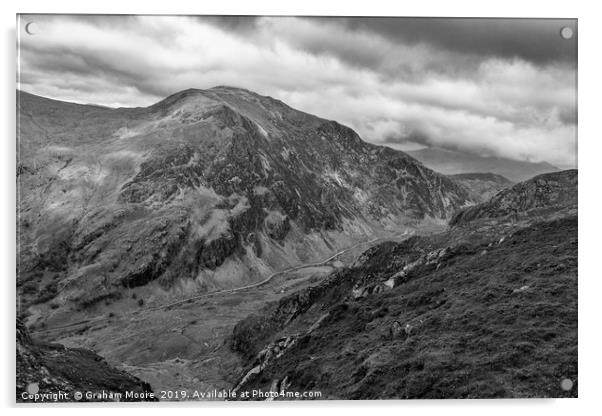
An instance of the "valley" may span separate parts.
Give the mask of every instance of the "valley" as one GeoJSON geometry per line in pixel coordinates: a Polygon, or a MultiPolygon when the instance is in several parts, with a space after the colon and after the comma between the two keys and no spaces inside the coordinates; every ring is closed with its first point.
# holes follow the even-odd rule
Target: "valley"
{"type": "MultiPolygon", "coordinates": [[[[236,378],[243,368],[241,359],[228,348],[226,341],[239,321],[290,294],[316,284],[334,271],[352,263],[365,250],[383,241],[402,241],[415,233],[408,232],[357,244],[339,252],[323,261],[296,267],[272,274],[265,280],[249,286],[212,292],[166,304],[130,310],[115,304],[106,308],[101,316],[92,316],[82,321],[66,324],[51,320],[46,321],[59,325],[34,331],[32,335],[42,340],[58,342],[66,346],[76,346],[92,350],[104,357],[108,362],[150,383],[156,393],[163,390],[192,392],[231,389],[236,378]]],[[[437,229],[433,226],[428,232],[437,229]]]]}

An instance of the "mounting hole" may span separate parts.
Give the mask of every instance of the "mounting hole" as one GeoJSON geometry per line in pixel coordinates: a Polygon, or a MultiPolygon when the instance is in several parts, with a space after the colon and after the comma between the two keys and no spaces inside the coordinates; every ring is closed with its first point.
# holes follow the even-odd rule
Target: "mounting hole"
{"type": "Polygon", "coordinates": [[[37,383],[29,383],[27,386],[27,392],[30,394],[34,395],[38,393],[39,391],[39,384],[37,383]]]}
{"type": "Polygon", "coordinates": [[[569,379],[563,379],[561,382],[561,389],[565,391],[570,391],[573,387],[573,381],[569,379]]]}
{"type": "Polygon", "coordinates": [[[25,32],[29,35],[35,35],[38,31],[38,26],[36,22],[32,21],[33,22],[28,22],[25,26],[25,32]]]}
{"type": "Polygon", "coordinates": [[[567,40],[572,38],[574,34],[573,29],[567,26],[568,27],[563,27],[560,32],[560,34],[562,38],[567,40]]]}

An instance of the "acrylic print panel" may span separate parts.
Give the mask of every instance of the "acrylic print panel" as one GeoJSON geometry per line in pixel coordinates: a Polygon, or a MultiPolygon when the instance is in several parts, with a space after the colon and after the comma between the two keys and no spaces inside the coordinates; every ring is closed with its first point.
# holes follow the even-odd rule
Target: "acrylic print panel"
{"type": "Polygon", "coordinates": [[[577,21],[569,19],[517,19],[64,15],[22,15],[18,16],[17,165],[17,402],[79,401],[343,400],[577,397],[577,21]]]}

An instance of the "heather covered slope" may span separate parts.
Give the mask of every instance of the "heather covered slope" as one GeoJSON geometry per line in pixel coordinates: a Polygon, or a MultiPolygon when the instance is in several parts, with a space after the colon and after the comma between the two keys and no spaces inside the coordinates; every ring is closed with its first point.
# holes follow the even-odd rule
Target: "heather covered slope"
{"type": "MultiPolygon", "coordinates": [[[[501,217],[494,212],[460,223],[443,233],[422,237],[413,237],[401,243],[383,243],[367,251],[350,267],[335,273],[318,285],[291,295],[240,322],[230,338],[230,347],[247,361],[247,368],[239,377],[238,390],[308,391],[319,390],[326,399],[577,397],[577,231],[576,182],[568,179],[556,192],[571,196],[541,200],[536,210],[528,209],[531,204],[519,204],[520,215],[501,217]],[[568,392],[560,387],[563,379],[570,379],[575,385],[568,392]]],[[[528,199],[537,198],[537,189],[524,182],[518,185],[534,193],[528,199]]]]}
{"type": "Polygon", "coordinates": [[[86,307],[119,299],[123,288],[155,285],[162,290],[201,291],[240,286],[261,279],[274,270],[327,257],[329,253],[379,234],[402,231],[424,220],[443,221],[457,209],[473,202],[465,189],[446,177],[430,170],[402,152],[368,144],[348,127],[292,109],[278,100],[236,88],[218,87],[208,90],[185,90],[147,108],[107,108],[66,103],[18,92],[19,144],[18,178],[19,290],[24,305],[40,305],[32,313],[41,317],[66,310],[65,306],[86,307]]]}
{"type": "Polygon", "coordinates": [[[577,221],[575,216],[551,222],[539,223],[502,237],[466,243],[442,252],[442,256],[412,269],[391,289],[383,284],[422,254],[433,253],[421,248],[420,243],[382,246],[367,255],[368,261],[333,277],[333,283],[280,303],[261,324],[252,317],[238,325],[233,337],[232,346],[250,357],[249,368],[264,363],[264,370],[239,387],[244,390],[280,386],[284,379],[288,390],[319,390],[329,399],[427,398],[576,397],[578,388],[566,393],[559,385],[564,378],[577,381],[577,221]],[[253,335],[258,328],[270,328],[263,335],[265,343],[258,342],[253,335]],[[288,345],[283,355],[266,361],[263,357],[277,355],[274,349],[282,350],[282,344],[288,345]],[[290,339],[286,344],[279,340],[290,339]]]}

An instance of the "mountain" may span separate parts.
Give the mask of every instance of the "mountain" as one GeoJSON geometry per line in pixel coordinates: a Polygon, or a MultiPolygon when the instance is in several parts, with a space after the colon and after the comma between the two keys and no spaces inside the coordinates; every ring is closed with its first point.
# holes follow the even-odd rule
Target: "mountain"
{"type": "Polygon", "coordinates": [[[465,173],[461,174],[449,175],[449,177],[455,180],[468,190],[473,199],[482,202],[487,200],[500,191],[512,185],[514,183],[502,176],[492,173],[465,173]]]}
{"type": "Polygon", "coordinates": [[[61,102],[18,91],[18,288],[21,304],[28,312],[28,323],[70,322],[79,312],[125,301],[126,288],[145,288],[140,304],[150,304],[192,293],[237,287],[259,281],[275,270],[324,258],[354,243],[415,228],[425,222],[443,224],[458,209],[474,202],[466,189],[447,177],[429,169],[405,153],[364,142],[353,130],[340,124],[292,109],[281,101],[236,88],[218,87],[207,90],[184,90],[146,108],[110,108],[61,102]]]}
{"type": "Polygon", "coordinates": [[[577,365],[577,170],[539,176],[501,192],[485,203],[465,209],[455,216],[454,226],[443,232],[427,236],[415,236],[400,242],[385,242],[367,250],[350,266],[335,272],[318,284],[284,297],[238,323],[229,339],[229,347],[246,361],[246,368],[239,374],[236,391],[273,391],[276,399],[286,399],[289,391],[321,391],[321,399],[365,399],[577,397],[578,374],[577,365]]]}
{"type": "Polygon", "coordinates": [[[527,181],[515,185],[498,193],[488,201],[474,206],[465,208],[454,215],[450,222],[451,226],[483,218],[495,218],[507,216],[519,217],[526,215],[532,215],[538,210],[546,210],[553,208],[557,214],[565,209],[574,210],[576,214],[577,206],[578,174],[576,169],[539,175],[527,181]]]}
{"type": "Polygon", "coordinates": [[[449,175],[463,173],[472,173],[491,172],[502,176],[514,182],[519,182],[530,178],[539,174],[558,171],[558,168],[546,162],[537,163],[518,161],[502,158],[477,156],[472,154],[457,151],[453,151],[436,148],[428,148],[407,152],[413,157],[420,161],[433,170],[449,175]]]}
{"type": "Polygon", "coordinates": [[[17,319],[16,356],[16,396],[17,402],[32,402],[28,394],[48,395],[43,400],[47,402],[60,401],[74,401],[74,394],[78,393],[92,392],[97,393],[106,392],[105,397],[99,396],[93,398],[84,396],[75,400],[88,401],[114,401],[117,394],[121,394],[120,401],[154,401],[150,385],[127,373],[110,366],[99,356],[88,350],[77,348],[66,348],[59,344],[52,344],[35,341],[31,336],[21,320],[17,319]],[[59,391],[69,396],[58,396],[59,391]],[[126,393],[133,394],[131,398],[126,393]]]}

